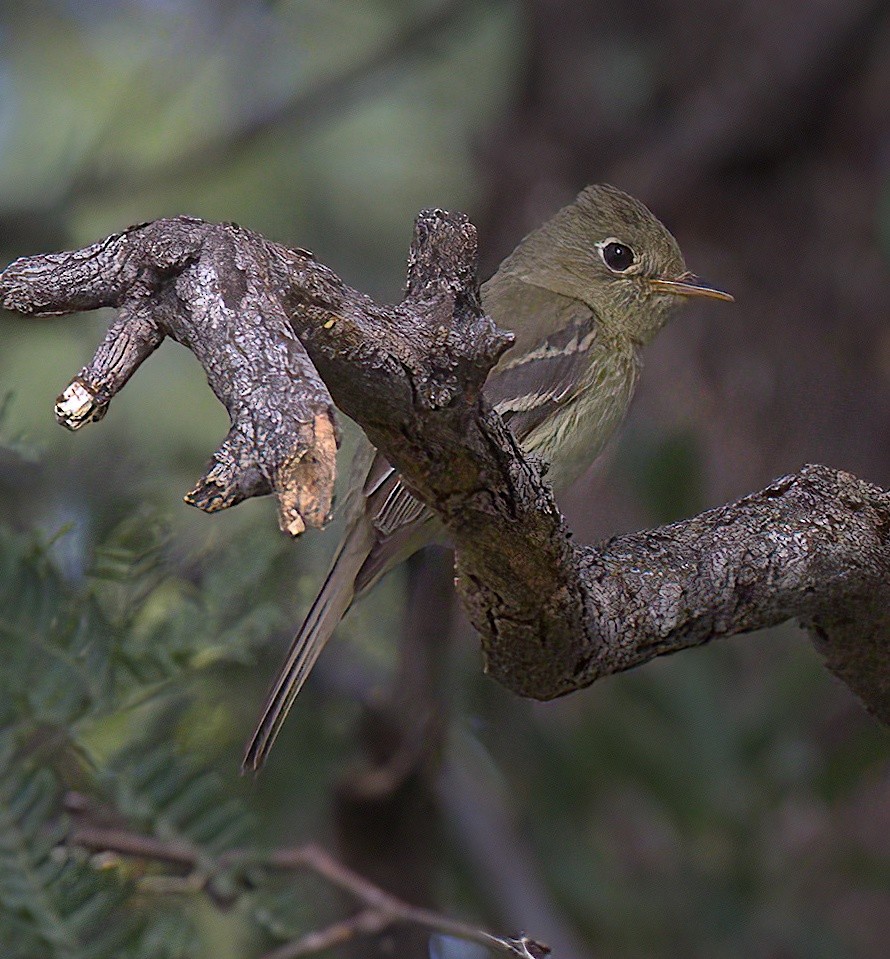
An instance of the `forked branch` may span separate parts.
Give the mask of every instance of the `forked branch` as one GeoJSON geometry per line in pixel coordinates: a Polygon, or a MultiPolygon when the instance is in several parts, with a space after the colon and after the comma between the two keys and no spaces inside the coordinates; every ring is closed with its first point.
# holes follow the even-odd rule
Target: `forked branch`
{"type": "Polygon", "coordinates": [[[456,546],[459,591],[481,639],[487,671],[516,692],[541,699],[562,695],[662,654],[795,618],[808,629],[827,665],[885,722],[890,722],[890,495],[845,473],[812,465],[740,501],[672,525],[585,547],[575,546],[538,465],[525,459],[502,422],[480,395],[487,373],[511,340],[481,313],[477,289],[475,231],[466,217],[433,210],[419,214],[411,247],[406,297],[397,307],[380,306],[348,286],[305,251],[290,250],[237,227],[179,218],[133,228],[85,250],[17,260],[0,277],[2,305],[27,313],[56,313],[116,304],[122,312],[98,353],[60,400],[59,416],[69,427],[98,417],[141,360],[168,334],[189,346],[206,368],[211,386],[231,412],[233,429],[191,500],[204,508],[218,508],[271,489],[278,493],[283,526],[292,532],[323,521],[330,500],[335,436],[329,397],[361,425],[421,498],[439,513],[456,546]]]}

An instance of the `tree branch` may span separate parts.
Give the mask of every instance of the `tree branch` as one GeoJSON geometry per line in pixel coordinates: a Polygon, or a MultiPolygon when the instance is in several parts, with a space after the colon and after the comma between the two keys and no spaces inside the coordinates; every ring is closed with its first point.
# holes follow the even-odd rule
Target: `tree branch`
{"type": "MultiPolygon", "coordinates": [[[[113,397],[167,335],[188,347],[202,363],[212,390],[228,410],[232,426],[195,488],[185,496],[187,502],[211,513],[249,497],[274,492],[278,500],[280,528],[293,535],[324,524],[331,510],[337,438],[331,398],[282,312],[281,303],[257,268],[254,244],[259,239],[231,224],[217,226],[184,216],[136,226],[80,251],[17,260],[2,273],[0,297],[5,308],[38,315],[57,314],[108,306],[120,306],[120,313],[97,352],[57,399],[56,418],[72,431],[103,418],[113,397]]],[[[312,259],[306,251],[292,251],[293,256],[312,259]]]]}
{"type": "MultiPolygon", "coordinates": [[[[213,387],[237,418],[264,423],[248,437],[246,460],[261,460],[264,442],[279,448],[286,423],[278,390],[268,388],[264,350],[276,348],[294,361],[280,364],[275,381],[295,407],[318,414],[327,397],[316,370],[339,408],[357,420],[420,497],[435,509],[455,543],[460,596],[481,638],[487,671],[519,694],[545,699],[571,692],[612,673],[690,646],[795,618],[808,628],[827,665],[885,722],[890,722],[890,551],[888,543],[889,494],[844,473],[812,465],[754,495],[680,523],[586,547],[576,547],[537,465],[524,457],[500,418],[488,408],[480,392],[487,374],[511,340],[481,313],[476,282],[476,235],[467,217],[431,210],[418,215],[409,259],[407,293],[400,305],[383,308],[349,287],[304,251],[287,249],[241,229],[180,218],[132,229],[84,251],[15,261],[0,277],[0,296],[5,306],[34,314],[117,304],[137,318],[149,311],[160,329],[190,346],[205,366],[213,387]]],[[[114,390],[88,367],[79,377],[98,408],[114,390]]],[[[140,359],[153,339],[146,334],[114,355],[140,359]]],[[[242,495],[255,495],[274,483],[241,483],[242,495]]],[[[290,482],[289,495],[297,500],[303,489],[290,482]]]]}

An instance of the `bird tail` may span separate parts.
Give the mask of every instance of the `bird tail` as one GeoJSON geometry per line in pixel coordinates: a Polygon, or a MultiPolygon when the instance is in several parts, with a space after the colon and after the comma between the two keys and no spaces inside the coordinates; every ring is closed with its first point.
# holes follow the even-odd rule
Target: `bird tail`
{"type": "Polygon", "coordinates": [[[258,772],[262,767],[295,700],[322,651],[350,606],[355,596],[355,580],[372,546],[361,522],[349,532],[336,556],[325,581],[298,633],[293,640],[285,660],[271,687],[258,724],[246,749],[241,770],[258,772]]]}

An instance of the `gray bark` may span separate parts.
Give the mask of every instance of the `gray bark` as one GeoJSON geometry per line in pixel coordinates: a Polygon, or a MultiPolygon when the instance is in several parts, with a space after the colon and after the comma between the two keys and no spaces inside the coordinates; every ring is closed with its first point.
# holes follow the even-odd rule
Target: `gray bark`
{"type": "MultiPolygon", "coordinates": [[[[188,347],[203,365],[211,388],[230,414],[231,429],[186,501],[210,513],[254,496],[274,492],[278,498],[280,527],[295,536],[307,526],[319,527],[327,520],[331,507],[337,439],[332,400],[287,320],[279,299],[256,267],[262,240],[232,224],[217,225],[186,217],[135,226],[82,250],[20,259],[7,267],[0,280],[0,295],[6,308],[43,316],[116,305],[121,311],[92,360],[57,399],[56,416],[60,423],[73,431],[104,416],[110,401],[167,335],[188,347]]],[[[290,251],[293,257],[312,258],[306,251],[290,251]]]]}
{"type": "Polygon", "coordinates": [[[293,532],[325,520],[333,484],[335,435],[330,400],[360,424],[420,497],[438,513],[455,544],[459,593],[481,639],[487,672],[519,694],[545,700],[587,686],[599,678],[687,647],[795,619],[808,630],[826,663],[883,722],[890,722],[890,542],[890,495],[848,474],[811,465],[753,495],[679,523],[581,548],[574,544],[538,464],[525,458],[502,422],[480,395],[486,375],[511,340],[480,312],[476,274],[476,234],[466,217],[435,210],[419,214],[412,242],[405,299],[396,306],[382,306],[350,288],[304,250],[290,250],[237,227],[179,218],[136,227],[84,250],[17,260],[0,277],[2,305],[26,313],[59,313],[114,304],[122,313],[91,364],[74,380],[84,388],[61,404],[61,418],[73,427],[98,417],[142,360],[169,334],[192,349],[205,367],[213,390],[229,410],[234,427],[190,501],[211,510],[272,490],[280,497],[283,526],[293,532]]]}

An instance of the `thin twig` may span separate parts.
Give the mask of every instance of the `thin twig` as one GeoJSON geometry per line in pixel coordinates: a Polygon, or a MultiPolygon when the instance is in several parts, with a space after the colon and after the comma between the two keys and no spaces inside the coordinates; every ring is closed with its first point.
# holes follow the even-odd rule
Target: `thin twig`
{"type": "Polygon", "coordinates": [[[524,937],[518,940],[499,937],[426,909],[410,905],[386,892],[335,859],[324,849],[314,844],[276,851],[268,859],[268,866],[285,870],[308,869],[370,907],[390,917],[390,923],[406,922],[421,926],[441,933],[481,944],[513,956],[525,956],[523,943],[528,943],[540,950],[539,955],[547,955],[549,948],[524,937]]]}
{"type": "Polygon", "coordinates": [[[314,844],[277,850],[262,859],[242,849],[229,852],[208,863],[197,848],[187,843],[168,841],[118,828],[84,825],[76,825],[68,835],[66,844],[96,853],[109,853],[163,863],[201,872],[203,890],[211,888],[214,875],[241,864],[273,871],[310,871],[358,900],[365,908],[353,917],[302,937],[268,954],[264,959],[290,959],[316,952],[359,935],[377,934],[393,924],[409,923],[440,933],[480,944],[500,953],[524,959],[540,959],[550,953],[548,947],[525,936],[515,939],[497,936],[430,910],[413,906],[391,895],[339,862],[324,849],[314,844]]]}
{"type": "Polygon", "coordinates": [[[144,859],[190,869],[196,868],[198,864],[199,852],[197,848],[183,842],[166,841],[150,836],[134,833],[122,828],[84,825],[77,825],[67,836],[67,845],[79,847],[94,853],[112,852],[122,856],[144,859]]]}
{"type": "Polygon", "coordinates": [[[361,936],[369,936],[379,934],[392,922],[391,917],[374,909],[366,909],[346,919],[332,924],[321,930],[313,931],[264,954],[260,959],[293,959],[323,951],[345,943],[361,936]]]}

